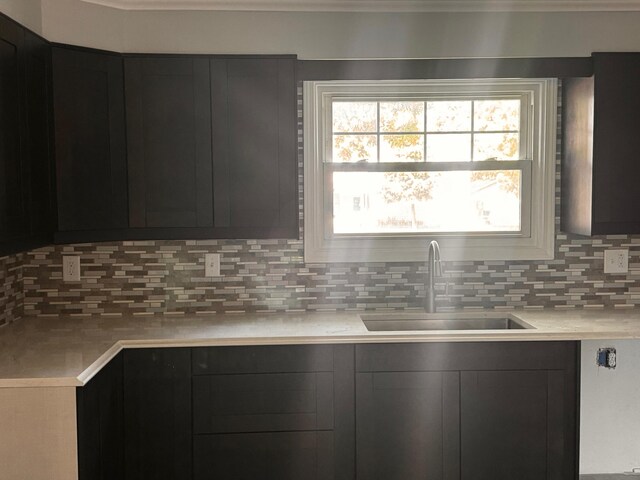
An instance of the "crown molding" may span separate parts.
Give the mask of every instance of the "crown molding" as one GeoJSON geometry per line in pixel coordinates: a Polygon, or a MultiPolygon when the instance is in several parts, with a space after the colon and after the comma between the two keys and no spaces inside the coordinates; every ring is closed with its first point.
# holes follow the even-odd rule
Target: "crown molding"
{"type": "Polygon", "coordinates": [[[397,13],[408,12],[595,12],[618,11],[640,11],[640,0],[80,0],[84,2],[124,10],[207,10],[230,11],[291,11],[324,12],[393,12],[397,13]]]}

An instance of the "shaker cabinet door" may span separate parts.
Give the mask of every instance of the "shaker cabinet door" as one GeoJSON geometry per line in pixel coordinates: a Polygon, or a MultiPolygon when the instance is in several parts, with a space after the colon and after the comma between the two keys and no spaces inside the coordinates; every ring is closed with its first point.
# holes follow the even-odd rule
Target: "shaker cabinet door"
{"type": "Polygon", "coordinates": [[[214,210],[215,226],[230,236],[238,238],[262,237],[298,237],[296,135],[296,108],[295,59],[238,58],[238,59],[211,59],[211,86],[214,175],[214,210]]]}
{"type": "Polygon", "coordinates": [[[118,55],[75,50],[70,48],[53,47],[53,75],[59,232],[124,229],[128,226],[127,199],[127,183],[125,137],[123,73],[122,60],[118,55]]]}
{"type": "Polygon", "coordinates": [[[128,157],[130,227],[135,228],[213,227],[211,135],[211,114],[209,74],[209,62],[206,58],[184,56],[180,57],[130,57],[125,59],[125,74],[128,157]]]}

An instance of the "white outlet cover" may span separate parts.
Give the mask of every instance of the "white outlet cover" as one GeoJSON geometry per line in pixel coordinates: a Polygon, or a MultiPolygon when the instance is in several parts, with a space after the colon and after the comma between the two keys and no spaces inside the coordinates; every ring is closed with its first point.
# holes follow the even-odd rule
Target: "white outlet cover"
{"type": "Polygon", "coordinates": [[[63,256],[63,281],[68,282],[81,282],[80,256],[63,256]]]}
{"type": "Polygon", "coordinates": [[[629,269],[628,265],[629,263],[629,253],[628,249],[612,249],[604,251],[604,273],[627,273],[629,269]]]}
{"type": "Polygon", "coordinates": [[[205,254],[205,277],[217,277],[221,276],[220,269],[220,254],[215,253],[205,254]]]}

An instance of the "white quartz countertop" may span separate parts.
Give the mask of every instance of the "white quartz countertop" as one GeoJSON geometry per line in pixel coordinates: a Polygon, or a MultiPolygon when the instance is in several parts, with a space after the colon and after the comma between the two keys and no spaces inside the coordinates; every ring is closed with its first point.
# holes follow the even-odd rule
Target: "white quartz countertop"
{"type": "MultiPolygon", "coordinates": [[[[123,348],[175,347],[196,346],[359,343],[494,341],[536,341],[640,338],[640,309],[579,309],[573,310],[526,310],[500,311],[501,314],[512,314],[530,324],[532,329],[496,331],[468,331],[369,332],[359,317],[372,312],[346,312],[263,314],[160,315],[135,317],[81,318],[26,318],[0,329],[0,387],[23,387],[82,386],[87,382],[123,348]]],[[[476,311],[478,317],[489,311],[476,311]]]]}

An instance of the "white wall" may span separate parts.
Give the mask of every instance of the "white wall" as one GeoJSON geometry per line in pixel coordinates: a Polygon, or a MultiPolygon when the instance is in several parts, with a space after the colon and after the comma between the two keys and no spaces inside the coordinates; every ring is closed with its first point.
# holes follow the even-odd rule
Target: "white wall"
{"type": "Polygon", "coordinates": [[[42,30],[42,21],[40,0],[0,0],[0,11],[36,33],[41,34],[42,30]]]}
{"type": "Polygon", "coordinates": [[[621,473],[640,466],[640,341],[633,340],[623,341],[592,341],[582,342],[582,360],[580,473],[621,473]],[[616,347],[618,357],[618,367],[614,370],[599,368],[595,365],[596,350],[601,347],[616,347]]]}
{"type": "Polygon", "coordinates": [[[338,58],[395,58],[517,56],[586,56],[595,51],[640,51],[640,12],[582,13],[431,13],[417,14],[284,12],[148,11],[126,12],[84,3],[77,0],[42,0],[43,28],[46,37],[54,41],[129,52],[254,53],[294,53],[305,59],[338,58]]]}
{"type": "Polygon", "coordinates": [[[125,50],[124,45],[123,22],[124,12],[116,9],[90,4],[76,0],[41,0],[42,5],[43,31],[43,36],[51,41],[121,52],[125,50]]]}

